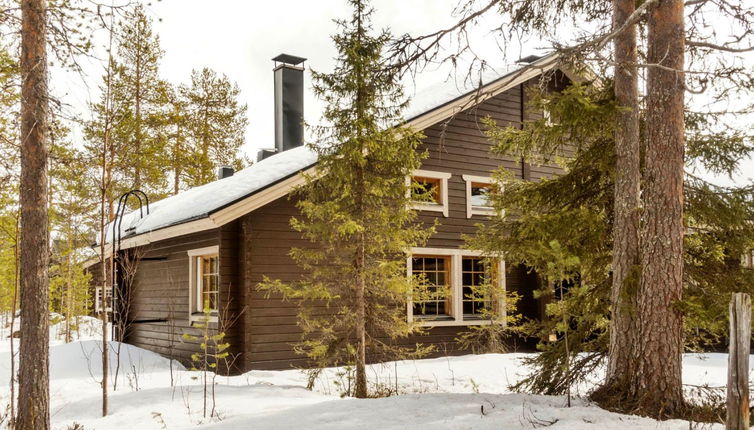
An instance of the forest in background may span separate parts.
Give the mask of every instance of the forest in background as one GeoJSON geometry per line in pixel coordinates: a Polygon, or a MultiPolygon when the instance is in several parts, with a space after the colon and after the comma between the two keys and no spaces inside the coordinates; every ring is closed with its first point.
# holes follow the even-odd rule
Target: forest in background
{"type": "MultiPolygon", "coordinates": [[[[51,103],[52,119],[49,169],[50,310],[66,317],[90,314],[94,306],[88,275],[83,269],[83,263],[97,257],[92,248],[99,230],[100,194],[104,191],[106,223],[113,219],[118,197],[128,190],[141,189],[154,201],[215,180],[218,165],[240,169],[252,163],[239,149],[245,144],[244,132],[247,126],[246,105],[239,101],[239,87],[222,73],[206,67],[187,71],[188,82],[173,84],[161,78],[160,67],[163,55],[159,35],[154,32],[152,18],[141,3],[132,3],[100,14],[78,10],[67,4],[60,4],[61,10],[73,15],[82,25],[60,30],[70,32],[70,49],[86,55],[93,42],[88,34],[98,25],[104,27],[110,35],[99,81],[100,99],[89,105],[89,112],[71,115],[64,102],[51,103]]],[[[9,37],[0,42],[0,213],[0,311],[6,320],[17,307],[19,218],[19,87],[18,44],[9,37]]],[[[77,70],[76,62],[70,59],[67,69],[77,70]]]]}

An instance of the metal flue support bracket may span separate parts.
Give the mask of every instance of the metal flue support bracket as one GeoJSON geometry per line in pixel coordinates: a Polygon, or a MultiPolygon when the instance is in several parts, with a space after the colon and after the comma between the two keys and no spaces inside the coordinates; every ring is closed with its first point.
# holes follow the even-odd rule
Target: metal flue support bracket
{"type": "MultiPolygon", "coordinates": [[[[116,258],[121,247],[122,233],[122,222],[128,207],[127,205],[130,197],[134,197],[138,202],[138,208],[140,219],[144,217],[145,209],[148,216],[150,212],[149,201],[146,193],[138,189],[134,189],[124,193],[119,197],[117,206],[112,225],[112,243],[111,264],[112,284],[111,307],[113,314],[113,321],[118,313],[116,305],[117,289],[118,284],[116,258]]],[[[103,293],[103,305],[106,305],[104,291],[103,293]]],[[[115,324],[113,324],[113,331],[115,328],[115,324]]]]}

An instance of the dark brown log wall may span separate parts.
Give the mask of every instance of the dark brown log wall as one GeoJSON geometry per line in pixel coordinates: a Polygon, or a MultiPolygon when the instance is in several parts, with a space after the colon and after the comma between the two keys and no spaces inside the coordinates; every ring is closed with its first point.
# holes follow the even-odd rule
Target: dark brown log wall
{"type": "MultiPolygon", "coordinates": [[[[237,323],[224,329],[231,344],[231,353],[238,356],[234,371],[257,369],[276,369],[306,365],[306,360],[293,352],[292,344],[300,339],[300,331],[296,323],[297,305],[274,296],[268,297],[256,287],[263,277],[293,282],[303,274],[288,255],[292,248],[309,246],[290,226],[289,219],[298,214],[293,202],[284,197],[218,229],[183,236],[154,243],[146,248],[144,258],[168,257],[164,260],[145,260],[141,262],[134,284],[134,293],[130,311],[131,323],[125,341],[189,363],[192,352],[198,351],[197,345],[182,338],[183,333],[197,334],[189,321],[189,263],[187,251],[208,246],[220,245],[221,314],[237,323]]],[[[502,166],[514,172],[517,176],[532,180],[557,174],[559,170],[553,166],[536,166],[511,158],[493,158],[489,152],[491,144],[484,135],[481,117],[490,116],[501,125],[520,126],[522,119],[536,117],[537,113],[528,113],[522,108],[526,98],[525,85],[520,85],[457,115],[448,122],[430,127],[423,132],[427,135],[423,149],[428,149],[429,155],[421,169],[453,173],[448,183],[449,217],[444,217],[440,212],[421,212],[420,222],[440,221],[437,231],[426,246],[436,248],[458,248],[463,245],[462,235],[475,233],[475,224],[483,221],[484,217],[475,215],[469,220],[466,213],[466,188],[462,175],[489,176],[492,171],[502,166]]],[[[438,355],[458,352],[453,338],[465,327],[436,327],[420,338],[412,338],[405,341],[435,345],[438,355]]],[[[520,292],[531,290],[532,277],[527,275],[522,267],[510,264],[506,281],[509,288],[520,292]]]]}
{"type": "Polygon", "coordinates": [[[189,364],[192,353],[199,351],[198,344],[182,339],[184,333],[198,336],[198,331],[191,326],[189,318],[189,259],[187,251],[221,244],[219,230],[209,230],[151,244],[144,248],[142,257],[134,280],[132,300],[128,310],[130,324],[126,330],[125,342],[177,359],[185,364],[189,364]],[[164,257],[164,260],[149,260],[164,257]]]}
{"type": "MultiPolygon", "coordinates": [[[[288,255],[291,248],[310,246],[289,225],[290,218],[299,214],[294,203],[285,196],[241,218],[244,248],[248,251],[244,284],[246,311],[244,321],[245,369],[279,369],[306,365],[306,359],[294,353],[291,345],[301,339],[301,332],[296,323],[297,305],[257,290],[257,285],[265,276],[283,281],[295,281],[303,274],[288,255]]],[[[420,212],[420,221],[430,223],[437,219],[440,223],[435,234],[425,246],[433,248],[460,248],[464,243],[462,235],[475,233],[475,224],[483,221],[485,217],[476,215],[469,219],[466,212],[466,185],[461,175],[490,176],[491,172],[501,166],[511,170],[519,177],[523,174],[521,161],[510,158],[493,158],[489,152],[491,144],[484,134],[481,118],[489,115],[500,125],[520,126],[521,119],[530,115],[522,111],[523,87],[518,86],[456,116],[446,124],[438,124],[425,130],[426,139],[422,149],[428,150],[428,158],[423,161],[422,169],[426,170],[453,173],[448,182],[448,218],[439,212],[420,212]]],[[[435,344],[437,355],[458,353],[455,337],[467,327],[432,327],[426,335],[405,339],[405,343],[435,344]]],[[[524,292],[531,281],[522,267],[512,266],[506,278],[507,287],[524,292]]],[[[558,173],[553,166],[529,166],[532,180],[558,173]]]]}

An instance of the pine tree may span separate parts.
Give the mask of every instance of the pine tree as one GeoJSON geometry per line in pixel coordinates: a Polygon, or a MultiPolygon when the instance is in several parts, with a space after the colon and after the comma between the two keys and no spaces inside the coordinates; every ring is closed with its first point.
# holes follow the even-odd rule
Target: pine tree
{"type": "Polygon", "coordinates": [[[47,166],[49,139],[49,104],[46,45],[47,29],[47,17],[46,2],[42,0],[30,0],[22,2],[20,75],[22,80],[20,128],[21,144],[20,206],[22,231],[20,243],[20,271],[21,333],[19,379],[18,417],[16,428],[22,430],[44,430],[50,428],[49,391],[48,271],[49,258],[47,201],[48,197],[48,183],[47,166]]]}
{"type": "Polygon", "coordinates": [[[677,305],[682,299],[684,271],[683,264],[683,244],[686,227],[684,220],[684,169],[685,133],[684,126],[685,58],[684,2],[680,0],[663,0],[648,14],[647,61],[658,66],[647,68],[646,151],[642,193],[643,207],[641,241],[641,280],[636,297],[637,341],[631,357],[638,362],[629,384],[629,395],[641,410],[677,412],[684,406],[681,375],[681,363],[683,347],[682,314],[677,305]]]}
{"type": "MultiPolygon", "coordinates": [[[[614,54],[617,64],[614,73],[614,89],[616,102],[622,107],[616,114],[615,141],[616,168],[614,195],[614,213],[611,300],[612,304],[610,342],[605,391],[613,391],[615,387],[622,387],[633,377],[635,361],[631,355],[636,343],[636,323],[633,317],[636,306],[636,293],[640,276],[640,251],[639,247],[641,162],[638,84],[637,24],[631,24],[614,38],[614,54]]],[[[620,29],[635,10],[635,0],[613,0],[613,29],[620,29]]]]}
{"type": "Polygon", "coordinates": [[[119,107],[120,114],[113,126],[112,137],[116,147],[124,150],[119,155],[127,160],[122,164],[123,178],[117,182],[124,190],[141,189],[156,199],[166,194],[166,178],[163,170],[165,138],[163,128],[166,121],[167,104],[165,87],[167,84],[160,78],[159,71],[160,60],[164,53],[160,47],[159,37],[153,33],[152,22],[141,3],[137,3],[135,7],[127,12],[118,29],[118,35],[111,88],[114,105],[119,107]]]}
{"type": "Polygon", "coordinates": [[[66,128],[55,127],[52,141],[50,163],[51,188],[50,209],[50,226],[53,245],[51,249],[50,310],[65,315],[65,340],[69,343],[72,339],[72,332],[75,328],[74,319],[87,314],[89,309],[89,274],[85,273],[82,264],[86,259],[81,250],[88,247],[94,227],[91,216],[94,211],[97,194],[87,177],[79,173],[87,169],[87,160],[82,153],[63,138],[67,132],[66,128]]]}
{"type": "MultiPolygon", "coordinates": [[[[246,116],[247,106],[238,101],[240,90],[236,84],[232,84],[225,75],[218,76],[216,72],[208,68],[204,68],[200,71],[194,69],[191,74],[191,84],[181,86],[179,91],[183,102],[181,107],[174,105],[176,114],[183,115],[183,126],[189,147],[183,147],[187,164],[184,168],[187,186],[192,187],[207,183],[216,179],[216,168],[220,165],[229,165],[239,169],[243,167],[243,162],[238,155],[239,150],[245,143],[244,134],[248,122],[246,116]]],[[[175,138],[177,146],[184,137],[179,123],[175,138]]]]}
{"type": "Polygon", "coordinates": [[[332,73],[313,73],[315,93],[325,101],[324,119],[328,123],[317,130],[317,141],[309,147],[320,157],[316,172],[296,195],[300,197],[297,206],[302,216],[292,220],[292,227],[314,246],[294,249],[290,255],[308,273],[301,282],[288,283],[266,280],[260,287],[280,292],[286,297],[301,300],[300,325],[304,331],[304,338],[299,347],[320,367],[346,364],[355,366],[355,387],[352,395],[362,398],[369,394],[365,367],[368,357],[392,358],[422,351],[417,348],[405,349],[392,342],[417,329],[405,319],[406,301],[416,283],[406,277],[406,251],[426,240],[431,231],[415,223],[415,212],[409,209],[407,177],[419,167],[422,156],[417,150],[421,135],[408,129],[395,128],[401,121],[400,113],[406,102],[396,76],[382,67],[381,53],[390,36],[385,30],[373,36],[370,21],[372,10],[365,1],[352,0],[353,16],[347,21],[338,21],[342,32],[332,37],[338,51],[337,64],[332,73]],[[315,312],[315,306],[328,305],[331,314],[325,316],[315,312]]]}
{"type": "Polygon", "coordinates": [[[186,101],[174,87],[171,86],[166,88],[167,92],[166,96],[169,103],[169,109],[166,121],[167,157],[172,177],[172,194],[178,194],[185,185],[185,177],[190,155],[188,143],[188,118],[187,105],[186,101]]]}
{"type": "MultiPolygon", "coordinates": [[[[723,8],[713,2],[683,2],[675,0],[649,0],[640,2],[567,0],[563,1],[525,0],[514,2],[479,2],[468,0],[459,7],[460,17],[454,26],[423,36],[404,35],[391,49],[391,57],[404,67],[418,69],[443,58],[457,64],[460,56],[474,51],[466,34],[482,15],[498,13],[500,18],[493,30],[504,48],[525,34],[558,41],[552,45],[559,55],[549,60],[575,71],[584,60],[604,75],[614,70],[617,101],[626,109],[618,117],[616,156],[620,159],[621,176],[616,184],[616,228],[612,231],[620,243],[616,244],[611,323],[614,327],[606,393],[627,399],[623,404],[628,412],[639,406],[644,413],[655,415],[680,412],[680,346],[682,316],[674,302],[680,300],[682,280],[687,277],[682,264],[683,232],[683,115],[701,113],[725,122],[729,129],[741,120],[735,117],[754,113],[754,106],[740,101],[750,99],[754,74],[742,54],[752,51],[754,18],[746,1],[726,2],[723,8]],[[633,213],[638,175],[636,169],[636,120],[630,112],[637,112],[640,94],[634,91],[633,73],[623,73],[635,67],[647,71],[646,102],[652,104],[646,111],[646,169],[643,182],[648,188],[641,193],[642,205],[646,204],[638,250],[634,240],[638,217],[633,213]],[[630,36],[636,25],[646,25],[648,32],[639,34],[646,50],[635,57],[649,61],[636,61],[632,52],[637,44],[630,36]],[[570,33],[573,24],[580,26],[586,21],[595,30],[564,39],[564,23],[570,33]],[[460,42],[456,52],[448,54],[441,48],[445,38],[460,42]],[[614,41],[615,53],[606,49],[614,41]],[[680,97],[682,86],[686,97],[680,97]],[[725,23],[711,26],[710,22],[725,23]]],[[[488,61],[474,56],[474,64],[483,68],[488,61]]],[[[712,193],[729,192],[742,199],[741,190],[717,191],[712,193]]]]}
{"type": "MultiPolygon", "coordinates": [[[[545,320],[524,322],[524,332],[543,340],[537,345],[543,352],[527,361],[537,370],[517,385],[518,389],[547,394],[563,394],[570,385],[594,372],[608,351],[609,339],[608,331],[611,288],[611,266],[614,236],[614,184],[616,179],[615,118],[622,111],[614,97],[612,82],[608,81],[594,86],[575,85],[557,94],[536,94],[531,100],[539,110],[546,106],[556,120],[551,124],[544,120],[527,121],[522,128],[500,128],[490,120],[488,133],[495,144],[494,151],[499,154],[514,154],[538,162],[558,160],[566,171],[563,175],[535,182],[522,181],[502,170],[496,174],[501,186],[492,190],[491,201],[504,215],[478,231],[469,245],[503,257],[508,261],[523,261],[532,270],[549,276],[538,295],[543,298],[556,293],[560,285],[568,285],[564,295],[565,305],[547,305],[545,320]],[[560,275],[554,277],[551,268],[556,248],[569,261],[576,262],[560,275]],[[558,149],[574,144],[574,154],[569,157],[558,156],[558,149]],[[567,354],[564,340],[567,332],[570,347],[567,354]],[[558,334],[555,342],[548,342],[549,334],[558,334]],[[562,324],[565,309],[568,324],[562,324]]],[[[715,186],[687,172],[685,176],[685,222],[683,300],[673,305],[684,314],[683,337],[686,350],[701,350],[725,342],[728,324],[718,316],[725,314],[731,291],[754,292],[754,271],[740,265],[740,256],[754,247],[754,188],[745,186],[730,188],[715,186]]],[[[686,115],[688,165],[701,164],[714,173],[732,175],[740,162],[754,152],[751,135],[736,131],[715,132],[715,119],[705,115],[686,115]]],[[[629,400],[621,390],[603,393],[600,399],[616,407],[629,400]]]]}

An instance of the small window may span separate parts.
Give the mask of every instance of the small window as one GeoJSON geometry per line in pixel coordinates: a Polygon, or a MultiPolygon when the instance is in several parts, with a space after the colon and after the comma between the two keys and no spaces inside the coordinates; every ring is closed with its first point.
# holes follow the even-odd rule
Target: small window
{"type": "Polygon", "coordinates": [[[197,291],[196,312],[203,312],[207,307],[214,312],[218,311],[219,287],[219,259],[217,255],[208,255],[206,256],[200,256],[196,257],[197,277],[197,291]]]}
{"type": "Polygon", "coordinates": [[[479,209],[487,209],[491,208],[491,204],[489,200],[489,195],[491,191],[491,184],[485,183],[475,182],[471,182],[471,191],[470,195],[472,208],[479,209]]]}
{"type": "Polygon", "coordinates": [[[491,178],[467,175],[463,175],[463,178],[466,183],[466,192],[467,218],[471,218],[474,215],[494,215],[494,210],[490,198],[493,183],[491,178]]]}
{"type": "Polygon", "coordinates": [[[434,320],[451,318],[452,312],[452,298],[450,292],[451,279],[450,262],[450,258],[443,256],[416,256],[412,258],[412,272],[413,276],[420,279],[427,288],[421,292],[422,299],[413,301],[413,315],[418,319],[430,319],[434,320]]]}
{"type": "Polygon", "coordinates": [[[108,312],[112,312],[112,286],[107,286],[105,289],[105,301],[107,305],[103,306],[103,302],[102,291],[103,287],[97,286],[95,289],[95,313],[97,314],[101,313],[102,309],[105,308],[108,312]]]}
{"type": "Polygon", "coordinates": [[[435,178],[430,178],[414,176],[413,179],[414,185],[412,188],[412,200],[417,202],[424,203],[436,204],[440,205],[443,204],[441,192],[441,179],[435,178]]]}
{"type": "Polygon", "coordinates": [[[743,267],[750,268],[754,268],[754,250],[752,250],[742,256],[741,261],[743,267]]]}
{"type": "Polygon", "coordinates": [[[412,176],[407,178],[407,183],[410,187],[409,191],[412,202],[412,206],[415,210],[442,212],[444,216],[448,217],[448,180],[452,175],[449,173],[420,170],[416,170],[412,176]]]}
{"type": "Polygon", "coordinates": [[[189,251],[190,269],[190,313],[194,319],[199,318],[204,312],[205,307],[208,307],[213,316],[217,314],[219,307],[219,288],[220,284],[219,265],[219,248],[216,246],[189,251]]]}
{"type": "Polygon", "coordinates": [[[490,309],[492,303],[483,291],[485,286],[489,285],[493,279],[490,264],[482,257],[462,257],[462,307],[464,320],[468,319],[483,318],[490,309]]]}

